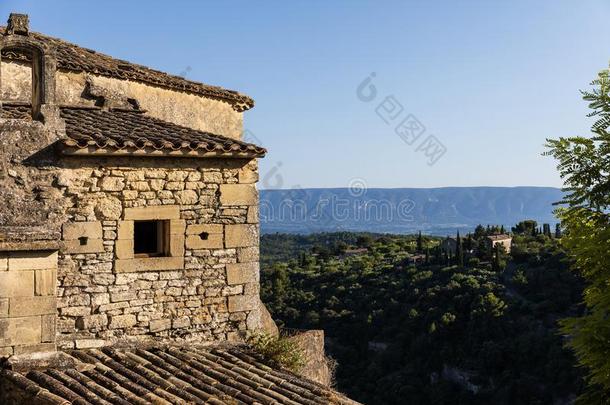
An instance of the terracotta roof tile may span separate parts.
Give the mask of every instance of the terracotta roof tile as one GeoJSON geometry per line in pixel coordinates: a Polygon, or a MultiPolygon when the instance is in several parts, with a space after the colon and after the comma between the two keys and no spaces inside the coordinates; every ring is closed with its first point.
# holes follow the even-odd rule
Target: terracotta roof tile
{"type": "Polygon", "coordinates": [[[332,404],[353,405],[358,404],[329,388],[295,375],[287,371],[272,368],[264,364],[258,355],[241,346],[197,347],[173,347],[169,346],[146,349],[117,349],[108,347],[100,350],[79,350],[68,353],[78,360],[76,366],[64,370],[52,369],[18,372],[6,369],[1,370],[2,376],[33,397],[43,398],[50,404],[162,404],[259,404],[320,405],[332,404]]]}
{"type": "MultiPolygon", "coordinates": [[[[86,72],[107,77],[136,81],[174,90],[183,91],[225,101],[231,104],[235,110],[240,111],[248,110],[254,106],[254,101],[249,97],[235,91],[187,80],[182,77],[172,75],[143,66],[115,58],[62,40],[38,33],[30,32],[30,36],[49,45],[56,53],[58,69],[76,72],[86,72]]],[[[15,60],[23,60],[29,57],[24,54],[6,50],[2,52],[2,57],[15,60]]],[[[0,31],[4,32],[5,28],[0,26],[0,31]]]]}
{"type": "Polygon", "coordinates": [[[119,151],[130,154],[141,152],[148,154],[154,154],[158,152],[169,152],[175,155],[212,157],[216,156],[237,157],[263,157],[267,151],[262,147],[221,136],[177,125],[148,116],[139,111],[107,110],[84,108],[61,108],[61,116],[65,121],[67,138],[61,142],[69,149],[67,153],[72,153],[79,150],[95,152],[100,150],[113,151],[119,151]]]}

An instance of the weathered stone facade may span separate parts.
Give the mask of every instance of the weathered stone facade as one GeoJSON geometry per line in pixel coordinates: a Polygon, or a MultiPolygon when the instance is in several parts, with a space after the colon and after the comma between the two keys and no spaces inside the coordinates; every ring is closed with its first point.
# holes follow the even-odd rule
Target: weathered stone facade
{"type": "Polygon", "coordinates": [[[259,299],[257,157],[264,156],[264,149],[240,141],[245,96],[217,88],[201,87],[201,93],[212,92],[213,98],[179,88],[199,89],[201,85],[168,77],[166,85],[158,85],[164,74],[119,63],[121,69],[136,71],[145,79],[137,81],[95,73],[115,62],[105,55],[90,71],[75,72],[55,68],[59,64],[70,67],[71,58],[87,50],[20,29],[0,36],[0,290],[0,355],[69,348],[94,348],[129,339],[149,339],[191,341],[241,340],[247,331],[260,329],[262,308],[259,299]],[[104,126],[88,115],[69,112],[91,111],[104,120],[104,126]],[[135,123],[127,133],[112,120],[135,123]],[[154,238],[141,231],[143,224],[154,228],[154,238]],[[141,122],[164,131],[152,133],[141,122]],[[156,83],[146,82],[146,77],[155,77],[156,83]],[[142,243],[152,246],[142,251],[142,243]]]}
{"type": "Polygon", "coordinates": [[[135,166],[127,161],[99,161],[107,166],[92,166],[89,158],[71,162],[75,168],[61,169],[63,195],[74,195],[74,205],[66,209],[71,221],[64,225],[59,260],[58,285],[58,343],[61,348],[74,347],[80,348],[102,345],[108,340],[125,336],[140,335],[205,340],[223,340],[235,338],[236,332],[259,326],[256,310],[258,303],[258,218],[252,214],[258,201],[252,174],[256,169],[256,161],[206,161],[204,165],[195,166],[193,161],[140,159],[135,166]],[[137,219],[166,219],[176,224],[171,231],[171,242],[177,245],[171,257],[137,259],[133,257],[133,221],[137,219]],[[80,236],[89,238],[86,245],[78,244],[80,236]]]}

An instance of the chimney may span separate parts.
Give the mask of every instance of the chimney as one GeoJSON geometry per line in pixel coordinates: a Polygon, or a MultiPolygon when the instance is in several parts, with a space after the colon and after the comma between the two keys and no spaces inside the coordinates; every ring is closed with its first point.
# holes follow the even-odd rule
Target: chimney
{"type": "Polygon", "coordinates": [[[29,31],[29,18],[27,14],[23,14],[11,13],[7,22],[6,35],[12,35],[14,34],[27,36],[29,31]]]}

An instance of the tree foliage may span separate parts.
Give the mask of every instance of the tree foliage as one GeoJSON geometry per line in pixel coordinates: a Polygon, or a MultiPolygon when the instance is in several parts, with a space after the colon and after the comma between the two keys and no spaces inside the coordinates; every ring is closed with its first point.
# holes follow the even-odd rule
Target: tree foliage
{"type": "Polygon", "coordinates": [[[558,212],[564,232],[561,239],[575,263],[574,267],[582,274],[587,284],[584,295],[587,311],[580,316],[564,320],[564,332],[570,336],[569,345],[576,351],[579,362],[588,369],[588,392],[579,398],[581,403],[607,403],[610,399],[610,263],[608,259],[610,239],[610,139],[608,128],[610,124],[610,87],[609,70],[599,72],[598,78],[591,83],[593,89],[582,92],[584,100],[588,101],[591,112],[588,116],[597,118],[591,128],[592,136],[563,138],[548,141],[549,152],[558,162],[558,169],[565,185],[566,195],[558,212]]]}
{"type": "MultiPolygon", "coordinates": [[[[581,379],[572,352],[564,347],[555,322],[573,311],[582,291],[578,278],[570,270],[556,239],[543,234],[515,235],[513,247],[518,256],[512,257],[499,248],[503,271],[492,271],[493,262],[479,260],[474,252],[464,251],[464,266],[459,266],[456,259],[449,266],[440,255],[440,238],[424,236],[421,245],[433,251],[428,260],[413,264],[409,257],[418,253],[418,235],[367,235],[367,249],[350,254],[319,255],[321,244],[332,252],[338,240],[347,243],[349,252],[362,245],[357,233],[306,235],[264,235],[261,240],[261,296],[278,324],[289,328],[324,329],[327,337],[327,350],[337,361],[337,387],[362,403],[373,404],[416,403],[421,404],[500,404],[561,403],[579,392],[581,379]],[[277,300],[275,288],[279,268],[284,269],[288,280],[280,283],[282,300],[277,300]],[[466,375],[466,381],[452,378],[452,373],[466,375]],[[289,250],[293,258],[283,260],[289,250]]],[[[491,226],[461,240],[477,247],[481,241],[488,247],[487,234],[502,228],[491,226]]]]}

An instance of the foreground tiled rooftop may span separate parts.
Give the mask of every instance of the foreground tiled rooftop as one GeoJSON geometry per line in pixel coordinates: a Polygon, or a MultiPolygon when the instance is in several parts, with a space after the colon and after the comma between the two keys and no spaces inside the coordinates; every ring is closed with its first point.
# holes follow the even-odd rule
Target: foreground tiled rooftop
{"type": "Polygon", "coordinates": [[[353,405],[357,403],[329,388],[281,369],[269,367],[260,357],[243,346],[179,347],[175,346],[125,349],[109,348],[71,351],[66,353],[75,361],[70,367],[23,371],[17,371],[6,368],[0,372],[15,388],[25,393],[36,403],[55,404],[186,404],[284,404],[295,405],[336,404],[353,405]]]}

